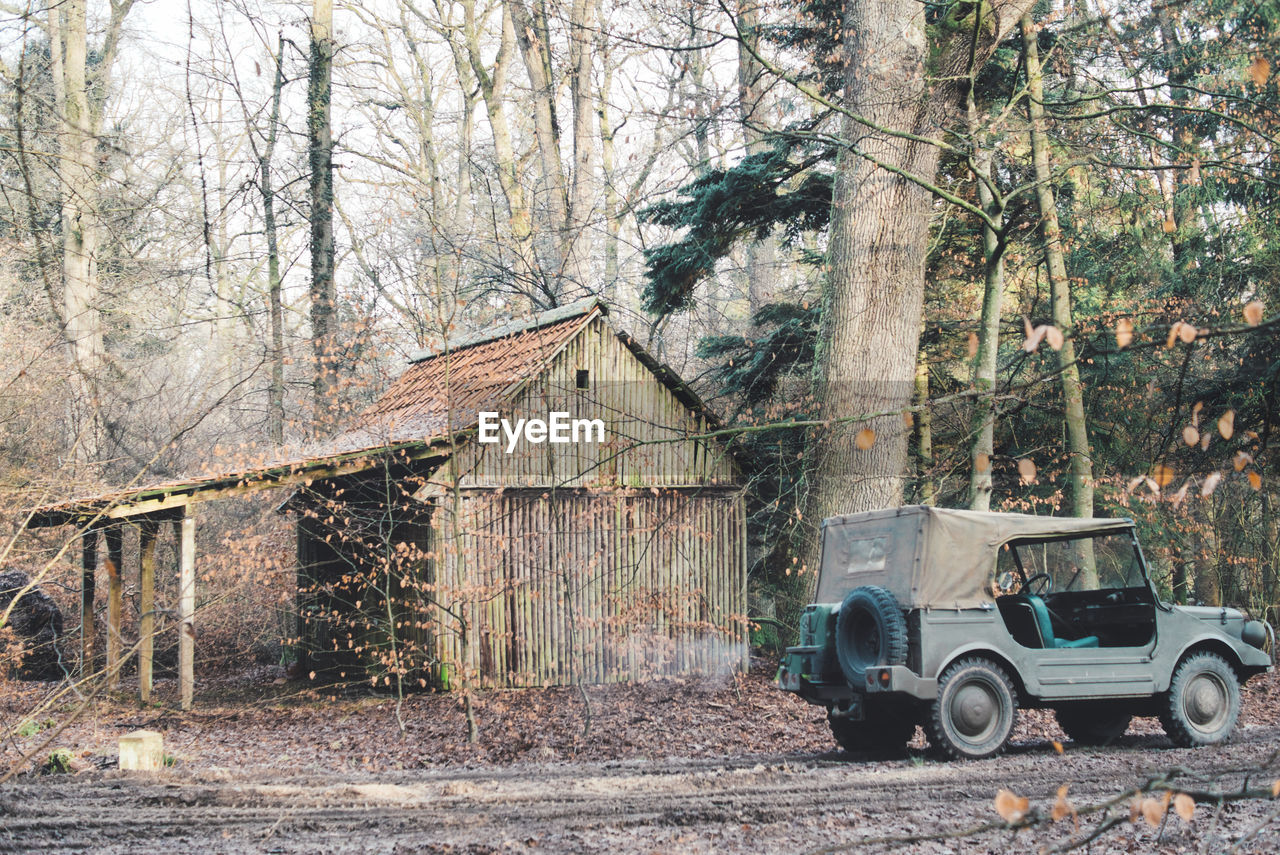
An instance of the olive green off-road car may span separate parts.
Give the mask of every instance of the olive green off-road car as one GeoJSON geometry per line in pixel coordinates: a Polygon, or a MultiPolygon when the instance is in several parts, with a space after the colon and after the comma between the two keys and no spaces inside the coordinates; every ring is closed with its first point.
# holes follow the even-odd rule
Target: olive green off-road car
{"type": "Polygon", "coordinates": [[[816,600],[802,614],[800,646],[788,648],[778,675],[779,686],[825,708],[836,740],[848,751],[901,751],[921,724],[936,752],[956,758],[982,758],[1001,752],[1007,744],[1018,708],[1052,708],[1066,734],[1079,743],[1104,744],[1123,734],[1133,715],[1157,715],[1174,744],[1188,746],[1215,744],[1230,737],[1239,714],[1241,683],[1270,668],[1275,639],[1271,626],[1226,607],[1172,606],[1161,601],[1149,575],[1131,520],[1062,518],[911,507],[830,518],[823,523],[821,568],[816,600]]]}

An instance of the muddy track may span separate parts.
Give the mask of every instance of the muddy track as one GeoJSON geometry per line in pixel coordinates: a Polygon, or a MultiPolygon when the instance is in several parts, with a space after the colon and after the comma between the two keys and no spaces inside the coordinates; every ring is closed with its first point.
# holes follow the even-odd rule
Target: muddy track
{"type": "MultiPolygon", "coordinates": [[[[992,818],[991,797],[1002,786],[1047,805],[1061,783],[1070,783],[1072,800],[1081,805],[1107,798],[1161,770],[1178,765],[1211,779],[1225,770],[1264,762],[1280,740],[1280,728],[1253,726],[1224,748],[1194,751],[1171,750],[1160,737],[1131,736],[1108,750],[1069,750],[1061,757],[1045,742],[1021,745],[1000,759],[960,764],[913,761],[857,762],[842,754],[753,756],[713,761],[656,760],[597,764],[539,764],[372,775],[269,777],[222,773],[213,779],[192,768],[144,778],[111,771],[66,778],[28,778],[0,790],[0,850],[52,852],[498,852],[804,851],[881,836],[905,835],[925,829],[960,829],[992,818]]],[[[1178,852],[1215,834],[1228,844],[1255,823],[1271,805],[1254,803],[1225,811],[1210,834],[1208,808],[1199,825],[1166,827],[1159,845],[1178,852]]],[[[916,842],[913,851],[1004,851],[1011,841],[1004,831],[957,843],[916,842]]],[[[1271,828],[1243,851],[1276,851],[1280,844],[1271,828]]],[[[1118,847],[1135,841],[1114,839],[1118,847]]]]}

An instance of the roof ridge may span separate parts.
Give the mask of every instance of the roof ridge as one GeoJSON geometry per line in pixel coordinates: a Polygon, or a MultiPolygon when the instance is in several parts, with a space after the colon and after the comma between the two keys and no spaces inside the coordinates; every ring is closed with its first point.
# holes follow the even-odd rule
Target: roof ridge
{"type": "Polygon", "coordinates": [[[496,328],[462,337],[452,341],[448,341],[440,348],[422,348],[410,354],[408,362],[412,364],[424,361],[447,352],[456,352],[463,349],[495,341],[517,334],[534,330],[587,314],[597,308],[605,315],[609,314],[607,306],[598,296],[592,295],[561,306],[545,310],[526,320],[513,320],[496,328]]]}

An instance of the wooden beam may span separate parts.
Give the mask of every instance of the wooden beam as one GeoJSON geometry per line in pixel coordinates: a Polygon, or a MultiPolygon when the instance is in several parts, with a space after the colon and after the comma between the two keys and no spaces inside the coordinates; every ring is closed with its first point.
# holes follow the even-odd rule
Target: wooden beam
{"type": "Polygon", "coordinates": [[[155,619],[155,558],[158,529],[158,524],[150,520],[143,520],[140,526],[139,547],[140,569],[140,603],[138,668],[139,680],[139,699],[144,704],[149,702],[153,683],[153,666],[155,619]]]}
{"type": "Polygon", "coordinates": [[[116,498],[64,503],[36,511],[26,525],[30,529],[69,524],[88,524],[96,519],[122,519],[150,515],[167,519],[180,518],[184,509],[192,503],[249,494],[283,487],[308,485],[313,482],[366,471],[382,466],[388,453],[396,463],[418,462],[448,455],[435,444],[421,445],[414,443],[387,449],[375,449],[290,467],[246,472],[240,476],[192,482],[172,487],[172,492],[141,491],[146,497],[130,498],[126,495],[116,498]]]}
{"type": "Polygon", "coordinates": [[[192,705],[194,681],[194,648],[195,560],[195,518],[189,508],[183,519],[174,526],[179,528],[180,552],[178,585],[179,615],[179,648],[178,655],[181,710],[189,710],[192,705]]]}
{"type": "Polygon", "coordinates": [[[119,675],[122,646],[121,628],[123,588],[121,570],[123,563],[123,528],[119,524],[106,528],[105,537],[107,548],[108,598],[107,616],[106,663],[108,675],[108,689],[115,690],[119,685],[119,675]]]}
{"type": "Polygon", "coordinates": [[[90,529],[83,534],[81,605],[81,627],[79,671],[81,678],[93,672],[94,645],[96,632],[95,614],[97,549],[99,537],[97,529],[90,529]]]}

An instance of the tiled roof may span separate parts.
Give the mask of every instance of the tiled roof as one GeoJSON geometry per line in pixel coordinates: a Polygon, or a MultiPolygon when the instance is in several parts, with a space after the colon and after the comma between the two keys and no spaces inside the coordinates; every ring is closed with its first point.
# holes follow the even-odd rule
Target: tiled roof
{"type": "Polygon", "coordinates": [[[477,425],[479,411],[498,409],[526,379],[537,375],[550,359],[591,320],[605,312],[604,306],[592,298],[539,314],[526,323],[505,325],[484,338],[470,338],[440,350],[421,352],[377,402],[360,414],[354,426],[333,439],[327,446],[334,454],[414,440],[425,441],[437,440],[477,425]]]}

